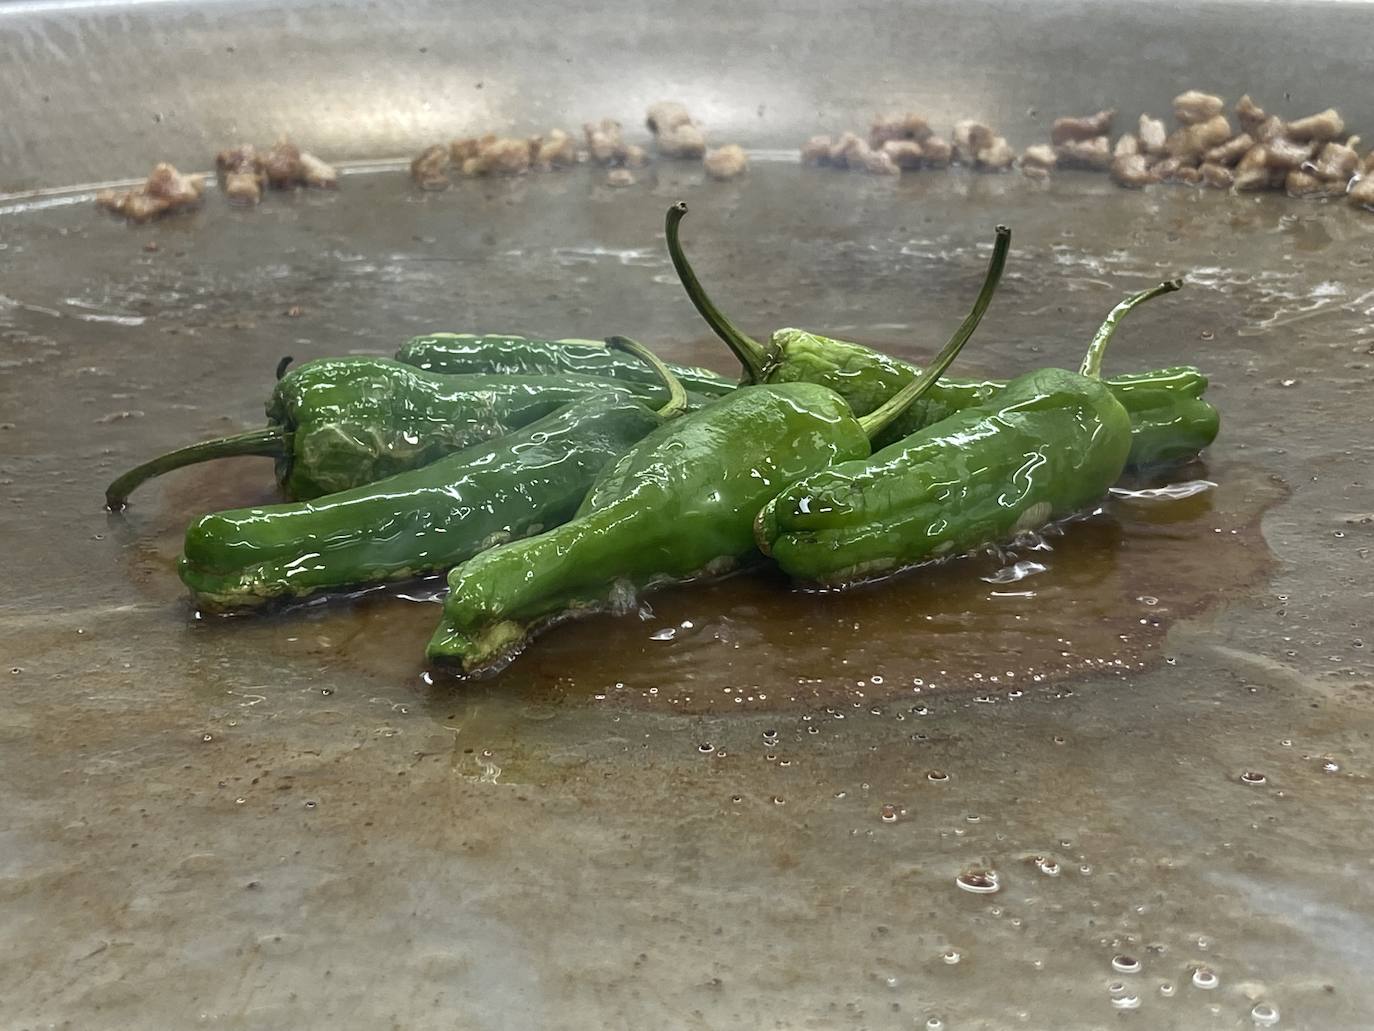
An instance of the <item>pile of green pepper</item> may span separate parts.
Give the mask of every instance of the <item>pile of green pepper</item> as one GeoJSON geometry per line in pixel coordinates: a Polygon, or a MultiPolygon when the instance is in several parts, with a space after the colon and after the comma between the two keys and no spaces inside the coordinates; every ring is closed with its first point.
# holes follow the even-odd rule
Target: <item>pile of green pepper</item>
{"type": "Polygon", "coordinates": [[[1141,303],[1181,286],[1174,280],[1126,298],[1106,317],[1078,372],[1041,368],[1005,382],[941,378],[990,306],[1007,259],[1011,233],[999,226],[982,288],[965,319],[933,362],[923,370],[869,348],[794,329],[777,330],[766,347],[740,332],[703,291],[680,245],[679,227],[687,206],[676,204],[666,219],[668,250],[689,298],[744,367],[738,382],[705,369],[668,365],[633,340],[537,340],[511,335],[431,334],[412,339],[390,358],[333,358],[278,369],[264,429],[182,447],[129,470],[106,489],[106,506],[118,512],[143,481],[189,464],[236,455],[272,456],[285,503],[204,515],[190,525],[178,569],[201,609],[233,610],[446,571],[449,591],[426,657],[470,675],[502,667],[545,626],[595,611],[621,611],[658,586],[720,576],[768,560],[800,582],[839,587],[1010,539],[1092,507],[1128,468],[1190,461],[1216,437],[1219,414],[1202,396],[1208,380],[1192,366],[1101,379],[1102,356],[1121,319],[1141,303]]]}

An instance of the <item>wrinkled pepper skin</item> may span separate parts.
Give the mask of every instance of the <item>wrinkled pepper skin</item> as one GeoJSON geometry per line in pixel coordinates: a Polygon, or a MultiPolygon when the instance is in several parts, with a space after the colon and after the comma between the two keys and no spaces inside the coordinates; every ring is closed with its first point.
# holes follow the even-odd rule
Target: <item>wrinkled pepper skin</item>
{"type": "Polygon", "coordinates": [[[302,500],[357,487],[426,464],[447,454],[518,429],[570,402],[612,391],[658,403],[668,396],[661,382],[618,383],[592,377],[540,376],[444,375],[426,372],[390,359],[352,356],[304,363],[279,379],[266,407],[269,424],[265,429],[191,445],[151,460],[120,476],[106,491],[106,506],[115,512],[123,508],[129,493],[148,478],[195,463],[239,454],[275,457],[277,480],[287,498],[302,500]]]}
{"type": "Polygon", "coordinates": [[[961,554],[1079,512],[1102,497],[1123,472],[1131,446],[1131,420],[1119,400],[1099,380],[1060,369],[1044,369],[1017,378],[983,404],[963,410],[864,459],[838,464],[789,486],[760,510],[755,525],[756,542],[786,573],[801,582],[839,587],[933,559],[961,554]]]}
{"type": "Polygon", "coordinates": [[[442,621],[427,649],[428,660],[471,673],[498,666],[517,652],[539,628],[583,613],[628,607],[639,592],[665,584],[725,573],[753,554],[752,522],[759,508],[785,485],[831,463],[869,454],[868,438],[844,401],[829,389],[809,384],[741,388],[710,406],[658,429],[601,474],[572,521],[548,532],[477,555],[451,572],[442,621]]]}
{"type": "MultiPolygon", "coordinates": [[[[1201,397],[1209,384],[1206,376],[1194,366],[1179,366],[1113,377],[1102,381],[1127,410],[1132,426],[1132,445],[1127,467],[1141,468],[1190,460],[1213,442],[1219,430],[1219,411],[1201,397]]],[[[859,415],[875,409],[919,374],[921,368],[863,346],[820,336],[799,329],[782,329],[773,334],[765,360],[765,383],[812,382],[828,386],[846,398],[859,415]]],[[[893,423],[877,443],[881,445],[898,440],[962,410],[983,403],[1006,385],[1006,381],[943,379],[893,423]]]]}
{"type": "Polygon", "coordinates": [[[447,569],[489,547],[555,526],[571,517],[599,471],[663,422],[663,417],[628,395],[612,392],[576,402],[504,436],[446,455],[429,465],[317,500],[222,512],[203,517],[189,527],[178,571],[202,608],[216,610],[255,607],[274,600],[303,598],[318,591],[384,582],[447,569]]]}
{"type": "MultiPolygon", "coordinates": [[[[791,328],[776,331],[766,346],[739,331],[706,294],[682,248],[679,228],[687,206],[680,204],[669,209],[665,225],[669,256],[691,301],[714,332],[730,347],[745,368],[745,382],[759,383],[811,382],[827,386],[844,396],[859,416],[875,410],[921,372],[917,367],[867,347],[791,328]]],[[[1143,467],[1192,459],[1216,438],[1220,418],[1215,408],[1201,399],[1208,380],[1197,368],[1182,366],[1120,377],[1105,382],[1132,417],[1133,440],[1129,466],[1143,467]]],[[[942,380],[886,430],[880,445],[903,437],[963,409],[986,401],[1004,382],[942,380]]],[[[1110,331],[1130,309],[1117,306],[1099,332],[1110,331]]]]}
{"type": "MultiPolygon", "coordinates": [[[[599,341],[570,339],[551,341],[532,339],[516,335],[488,334],[433,333],[412,338],[396,352],[395,359],[406,364],[437,373],[486,373],[510,375],[574,375],[606,378],[630,384],[657,385],[653,372],[642,364],[612,350],[599,341]]],[[[688,391],[711,396],[718,396],[731,392],[738,383],[708,369],[664,363],[688,391]]]]}

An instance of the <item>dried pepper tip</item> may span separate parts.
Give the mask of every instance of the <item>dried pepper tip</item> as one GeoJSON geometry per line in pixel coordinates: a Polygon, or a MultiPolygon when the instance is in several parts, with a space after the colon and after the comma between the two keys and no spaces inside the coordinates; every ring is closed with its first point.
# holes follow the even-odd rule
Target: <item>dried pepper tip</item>
{"type": "Polygon", "coordinates": [[[1100,377],[1101,366],[1105,351],[1122,319],[1137,306],[1155,297],[1182,289],[1184,279],[1176,278],[1129,296],[1114,307],[1100,326],[1089,346],[1079,370],[1081,375],[1096,379],[1100,377]]]}
{"type": "Polygon", "coordinates": [[[871,441],[884,430],[936,382],[975,332],[999,285],[1009,251],[1011,232],[1007,226],[997,225],[993,249],[981,288],[968,314],[942,350],[918,377],[878,408],[859,419],[860,425],[871,441]]]}
{"type": "Polygon", "coordinates": [[[762,344],[739,331],[715,305],[703,289],[681,247],[678,226],[688,210],[686,203],[679,201],[668,209],[665,225],[665,231],[670,258],[689,298],[708,325],[730,348],[745,368],[749,383],[758,383],[764,380],[767,350],[762,344]]]}
{"type": "Polygon", "coordinates": [[[288,355],[282,357],[278,363],[275,370],[275,380],[280,381],[285,374],[288,367],[294,360],[293,356],[288,355]]]}
{"type": "Polygon", "coordinates": [[[685,389],[680,381],[664,363],[646,346],[638,342],[622,336],[613,336],[605,338],[605,343],[609,349],[621,351],[632,355],[651,367],[668,391],[668,400],[656,411],[659,416],[666,419],[682,413],[687,405],[687,397],[685,389]]]}
{"type": "Polygon", "coordinates": [[[130,470],[119,477],[108,486],[105,493],[105,507],[112,512],[118,512],[127,507],[128,496],[145,481],[178,468],[226,457],[251,455],[278,458],[284,457],[289,453],[291,435],[279,426],[262,429],[193,444],[157,457],[130,470]]]}

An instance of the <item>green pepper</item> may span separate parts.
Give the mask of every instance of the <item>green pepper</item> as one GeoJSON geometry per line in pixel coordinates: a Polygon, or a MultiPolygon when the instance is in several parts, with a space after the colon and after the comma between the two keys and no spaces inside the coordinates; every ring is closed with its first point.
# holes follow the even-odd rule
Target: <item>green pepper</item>
{"type": "Polygon", "coordinates": [[[106,504],[113,512],[123,508],[130,493],[147,479],[192,464],[238,454],[275,457],[277,480],[288,498],[307,499],[355,487],[430,463],[439,457],[520,428],[572,401],[614,390],[658,402],[668,396],[660,383],[618,383],[593,377],[448,375],[428,373],[388,358],[355,357],[313,360],[281,376],[267,404],[268,428],[203,442],[162,455],[123,474],[106,489],[106,504]]]}
{"type": "Polygon", "coordinates": [[[984,402],[961,411],[863,459],[835,464],[791,485],[762,507],[755,522],[756,545],[797,581],[838,586],[889,573],[900,568],[1002,542],[1083,510],[1105,495],[1124,470],[1131,447],[1131,421],[1123,404],[1100,380],[1101,359],[1116,326],[1113,319],[1093,339],[1078,373],[1049,367],[1018,377],[984,402]]]}
{"type": "Polygon", "coordinates": [[[588,612],[629,608],[638,594],[669,583],[723,575],[756,555],[751,527],[757,510],[786,485],[833,463],[868,455],[872,438],[934,382],[972,334],[996,289],[1009,245],[1009,231],[1000,226],[987,279],[972,310],[930,368],[877,410],[859,419],[839,393],[812,383],[748,386],[655,431],[601,473],[571,521],[551,531],[479,554],[451,571],[442,620],[427,648],[428,659],[473,673],[497,667],[514,655],[541,627],[588,612]]]}
{"type": "MultiPolygon", "coordinates": [[[[690,299],[715,333],[731,348],[745,368],[745,380],[756,383],[815,382],[837,390],[860,415],[872,411],[913,379],[920,371],[916,366],[863,346],[791,328],[775,331],[767,347],[739,331],[704,292],[681,247],[678,228],[686,209],[676,206],[669,210],[666,224],[669,253],[690,299]]],[[[1220,425],[1218,411],[1201,397],[1209,382],[1203,373],[1193,366],[1180,366],[1112,378],[1105,383],[1131,416],[1133,438],[1129,466],[1143,467],[1192,459],[1215,439],[1220,425]]],[[[881,445],[902,438],[955,412],[982,402],[1007,384],[1003,382],[945,379],[889,429],[881,445]]],[[[1157,289],[1140,294],[1135,303],[1116,307],[1106,321],[1118,319],[1140,302],[1165,291],[1157,289]]]]}
{"type": "Polygon", "coordinates": [[[643,357],[667,384],[669,399],[656,413],[628,394],[614,390],[581,399],[505,436],[447,455],[426,466],[316,500],[221,512],[203,517],[189,527],[178,571],[203,608],[219,610],[257,606],[272,600],[304,597],[318,591],[402,579],[448,568],[486,548],[557,525],[571,517],[599,470],[686,406],[685,392],[667,369],[637,343],[615,339],[616,346],[643,357]]]}
{"type": "MultiPolygon", "coordinates": [[[[567,373],[606,378],[632,384],[655,384],[653,376],[642,364],[627,360],[599,341],[572,339],[549,341],[504,334],[486,334],[433,333],[412,338],[396,352],[396,360],[437,373],[488,373],[510,375],[555,375],[567,373]]],[[[668,367],[689,391],[712,396],[723,395],[733,390],[738,383],[707,369],[666,363],[668,367]]]]}

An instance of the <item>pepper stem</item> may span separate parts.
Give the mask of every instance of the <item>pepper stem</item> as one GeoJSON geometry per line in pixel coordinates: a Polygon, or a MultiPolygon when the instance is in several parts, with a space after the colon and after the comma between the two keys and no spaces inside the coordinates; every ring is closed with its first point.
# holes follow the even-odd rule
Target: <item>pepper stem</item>
{"type": "Polygon", "coordinates": [[[926,367],[919,376],[878,408],[858,420],[862,428],[872,441],[937,381],[976,330],[996,291],[1006,262],[1010,243],[1010,228],[998,225],[992,253],[982,286],[969,313],[934,360],[926,367]]]}
{"type": "Polygon", "coordinates": [[[612,336],[604,339],[608,348],[625,352],[632,355],[649,365],[657,375],[668,391],[668,398],[665,404],[657,410],[658,415],[666,420],[682,413],[687,406],[687,397],[685,389],[679,380],[672,372],[650,349],[638,342],[622,336],[612,336]]]}
{"type": "Polygon", "coordinates": [[[282,457],[288,452],[291,435],[278,426],[262,429],[193,444],[157,457],[130,470],[113,481],[106,489],[106,507],[111,511],[119,511],[126,507],[128,496],[146,480],[179,468],[220,458],[247,455],[282,457]]]}
{"type": "Polygon", "coordinates": [[[1114,307],[1094,335],[1080,368],[1081,375],[1095,379],[1100,378],[1101,366],[1105,351],[1122,319],[1137,306],[1155,297],[1178,290],[1183,286],[1183,279],[1173,279],[1128,297],[1114,307]]]}
{"type": "Polygon", "coordinates": [[[666,237],[668,250],[676,272],[692,303],[710,327],[730,348],[747,371],[748,382],[758,383],[763,381],[766,353],[765,347],[736,328],[707,295],[697,278],[681,247],[678,226],[688,210],[686,203],[680,201],[669,207],[666,218],[666,237]]]}

